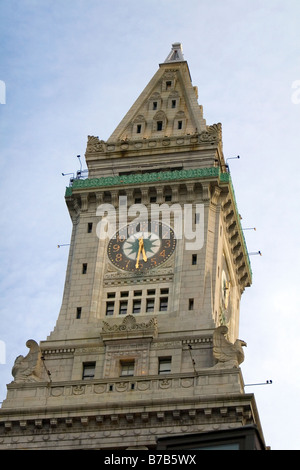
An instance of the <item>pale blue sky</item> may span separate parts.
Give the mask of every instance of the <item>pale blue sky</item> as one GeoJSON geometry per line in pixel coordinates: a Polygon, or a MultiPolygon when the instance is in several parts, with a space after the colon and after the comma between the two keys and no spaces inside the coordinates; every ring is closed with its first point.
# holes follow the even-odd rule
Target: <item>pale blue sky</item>
{"type": "Polygon", "coordinates": [[[170,51],[172,42],[182,42],[184,55],[189,65],[193,83],[197,88],[207,124],[222,122],[225,158],[240,155],[241,159],[229,161],[243,227],[256,227],[257,231],[245,231],[249,252],[262,251],[263,257],[252,256],[253,286],[245,292],[241,305],[240,337],[247,341],[246,358],[242,368],[245,383],[254,383],[272,379],[274,384],[245,389],[255,393],[266,442],[274,449],[300,449],[298,403],[300,392],[298,333],[300,328],[298,292],[299,278],[299,199],[298,166],[300,142],[300,105],[292,102],[292,83],[300,79],[300,41],[299,36],[300,4],[298,0],[145,0],[9,0],[0,2],[1,40],[0,79],[6,83],[6,105],[0,105],[1,218],[0,313],[0,340],[6,343],[6,364],[0,364],[0,401],[6,397],[5,384],[11,381],[10,371],[16,356],[27,353],[26,339],[44,340],[53,328],[60,309],[69,247],[57,249],[57,244],[69,243],[71,224],[64,200],[64,191],[69,179],[60,176],[62,172],[75,172],[79,167],[76,155],[84,155],[88,135],[95,135],[104,140],[108,138],[170,51]]]}

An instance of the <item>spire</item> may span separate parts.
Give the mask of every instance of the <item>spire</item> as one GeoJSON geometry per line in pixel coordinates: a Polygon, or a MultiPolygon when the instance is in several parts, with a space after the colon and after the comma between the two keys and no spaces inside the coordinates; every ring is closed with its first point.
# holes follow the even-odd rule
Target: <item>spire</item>
{"type": "Polygon", "coordinates": [[[184,61],[184,59],[182,47],[181,43],[176,43],[172,44],[172,49],[165,61],[165,63],[172,62],[184,61]]]}
{"type": "Polygon", "coordinates": [[[206,124],[203,118],[202,109],[198,105],[196,88],[192,84],[191,78],[187,61],[184,60],[181,43],[173,43],[171,52],[163,63],[159,64],[159,68],[155,74],[114,131],[109,138],[107,142],[115,142],[119,140],[129,140],[134,139],[139,140],[153,138],[151,137],[189,135],[206,130],[206,124]]]}

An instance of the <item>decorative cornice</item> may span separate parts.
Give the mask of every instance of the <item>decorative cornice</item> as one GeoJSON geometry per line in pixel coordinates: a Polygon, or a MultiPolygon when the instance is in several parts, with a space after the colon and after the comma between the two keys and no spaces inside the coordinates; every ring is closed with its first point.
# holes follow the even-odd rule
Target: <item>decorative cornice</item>
{"type": "Polygon", "coordinates": [[[73,190],[105,187],[114,186],[121,186],[135,184],[151,183],[169,181],[167,182],[187,179],[210,178],[218,178],[220,183],[227,183],[230,181],[230,177],[229,173],[222,173],[220,167],[210,167],[208,168],[203,168],[183,170],[165,171],[141,174],[136,174],[112,176],[98,178],[76,179],[73,182],[72,187],[68,187],[66,191],[66,197],[72,194],[73,190]]]}
{"type": "MultiPolygon", "coordinates": [[[[147,151],[155,149],[180,148],[185,151],[187,147],[193,147],[197,146],[201,147],[214,144],[217,145],[222,142],[222,126],[220,122],[206,127],[204,131],[193,134],[171,135],[159,137],[156,135],[148,136],[138,140],[129,138],[114,140],[116,141],[104,141],[95,136],[88,136],[87,146],[85,155],[87,160],[95,158],[104,158],[109,157],[115,154],[127,152],[131,153],[147,151]]],[[[139,116],[139,120],[140,122],[144,121],[144,117],[139,116]]]]}
{"type": "MultiPolygon", "coordinates": [[[[92,406],[86,403],[72,408],[50,407],[40,409],[38,416],[33,419],[32,414],[32,409],[27,409],[20,414],[19,412],[3,414],[0,424],[0,449],[48,449],[99,449],[103,440],[114,448],[117,442],[122,442],[122,445],[129,446],[138,439],[145,445],[155,445],[157,436],[164,437],[174,435],[233,428],[258,422],[253,395],[235,394],[229,399],[226,395],[214,396],[212,400],[206,396],[199,399],[199,395],[188,398],[184,397],[175,402],[167,397],[150,403],[138,402],[131,403],[129,407],[110,405],[101,400],[92,406]]],[[[163,393],[167,395],[166,390],[162,388],[163,393]]]]}

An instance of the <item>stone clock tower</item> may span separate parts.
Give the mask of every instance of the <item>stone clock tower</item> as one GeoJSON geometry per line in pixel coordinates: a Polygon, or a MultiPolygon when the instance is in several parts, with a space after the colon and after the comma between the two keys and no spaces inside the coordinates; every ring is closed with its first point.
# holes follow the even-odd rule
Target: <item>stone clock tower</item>
{"type": "Polygon", "coordinates": [[[41,449],[158,449],[179,438],[184,439],[183,448],[195,435],[200,449],[203,436],[211,436],[253,429],[259,442],[264,443],[253,394],[245,394],[241,370],[244,342],[238,339],[240,298],[245,288],[251,285],[251,270],[231,180],[223,155],[221,124],[207,125],[180,44],[175,43],[170,53],[111,136],[105,141],[89,135],[85,155],[89,177],[73,179],[66,191],[65,197],[73,226],[62,306],[54,329],[45,341],[28,340],[28,356],[17,357],[12,372],[13,380],[7,387],[7,397],[0,412],[0,448],[41,449]]]}

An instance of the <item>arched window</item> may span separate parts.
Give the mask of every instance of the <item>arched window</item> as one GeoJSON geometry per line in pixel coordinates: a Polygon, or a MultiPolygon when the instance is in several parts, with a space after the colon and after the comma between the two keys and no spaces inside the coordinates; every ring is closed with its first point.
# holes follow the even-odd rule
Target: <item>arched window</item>
{"type": "Polygon", "coordinates": [[[183,111],[179,111],[175,116],[173,124],[173,132],[176,133],[183,134],[186,128],[186,119],[185,114],[183,111]]]}
{"type": "Polygon", "coordinates": [[[133,120],[132,125],[132,137],[135,138],[141,138],[145,131],[146,125],[146,121],[143,115],[139,115],[133,120]]]}
{"type": "Polygon", "coordinates": [[[156,113],[153,119],[153,123],[152,132],[155,133],[160,133],[166,130],[167,123],[167,119],[165,113],[162,111],[160,111],[156,113]]]}

